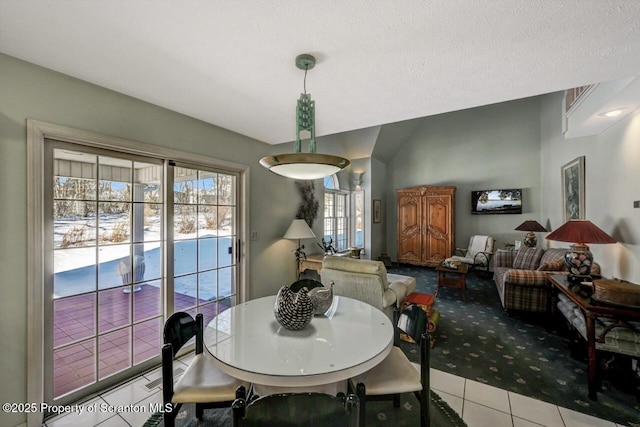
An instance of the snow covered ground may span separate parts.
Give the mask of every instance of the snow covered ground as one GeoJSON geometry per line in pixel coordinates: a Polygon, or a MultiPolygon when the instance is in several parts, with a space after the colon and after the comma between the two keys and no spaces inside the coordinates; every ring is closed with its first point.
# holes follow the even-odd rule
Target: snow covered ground
{"type": "MultiPolygon", "coordinates": [[[[98,235],[102,237],[110,236],[119,223],[128,221],[128,216],[116,215],[103,215],[97,220],[91,218],[59,220],[54,223],[54,244],[57,249],[54,252],[54,298],[78,294],[99,289],[105,289],[124,285],[118,267],[119,262],[130,259],[131,246],[129,240],[121,243],[104,243],[95,247],[96,223],[99,222],[98,235]],[[79,246],[61,248],[63,240],[74,228],[87,230],[83,236],[91,236],[85,247],[79,246]]],[[[230,229],[218,232],[211,230],[201,231],[200,239],[196,239],[198,233],[176,234],[176,243],[174,248],[175,292],[206,300],[229,295],[232,289],[234,269],[231,265],[233,261],[228,249],[232,244],[230,229]],[[197,273],[198,269],[205,272],[197,273]]],[[[144,280],[146,284],[158,287],[161,283],[162,271],[162,254],[161,217],[145,217],[144,236],[144,243],[134,245],[136,251],[141,250],[144,257],[144,280]]]]}

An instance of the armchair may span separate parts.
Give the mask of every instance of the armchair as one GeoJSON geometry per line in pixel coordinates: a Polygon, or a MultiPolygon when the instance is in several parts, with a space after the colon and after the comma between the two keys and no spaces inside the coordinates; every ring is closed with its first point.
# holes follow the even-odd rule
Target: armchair
{"type": "Polygon", "coordinates": [[[398,308],[406,296],[415,290],[416,283],[415,278],[399,275],[388,275],[384,264],[380,261],[367,260],[344,257],[326,256],[323,261],[323,265],[320,274],[323,285],[327,287],[334,281],[333,291],[334,295],[349,297],[365,302],[381,310],[393,321],[394,304],[398,308]]]}
{"type": "Polygon", "coordinates": [[[479,235],[474,235],[470,237],[469,243],[467,248],[456,248],[455,254],[452,258],[469,265],[470,269],[473,269],[479,272],[489,273],[489,264],[490,264],[494,249],[494,240],[491,236],[479,235]]]}

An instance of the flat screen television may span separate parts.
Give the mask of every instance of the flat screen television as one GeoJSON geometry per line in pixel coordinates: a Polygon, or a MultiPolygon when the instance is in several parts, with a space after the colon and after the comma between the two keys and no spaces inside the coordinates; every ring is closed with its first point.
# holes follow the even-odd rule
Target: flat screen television
{"type": "Polygon", "coordinates": [[[522,214],[522,189],[498,189],[494,190],[471,191],[471,198],[472,214],[522,214]]]}

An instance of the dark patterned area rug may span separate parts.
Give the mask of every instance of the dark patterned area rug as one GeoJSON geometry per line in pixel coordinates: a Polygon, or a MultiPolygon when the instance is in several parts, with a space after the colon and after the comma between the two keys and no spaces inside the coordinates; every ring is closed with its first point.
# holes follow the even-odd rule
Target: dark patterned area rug
{"type": "MultiPolygon", "coordinates": [[[[621,381],[616,381],[614,368],[604,380],[596,402],[587,397],[587,366],[585,360],[571,357],[569,333],[563,329],[562,318],[549,319],[546,315],[519,315],[507,316],[502,309],[496,287],[491,278],[480,278],[472,273],[467,276],[466,302],[462,301],[459,290],[447,288],[442,289],[433,307],[440,311],[439,336],[431,353],[431,367],[469,379],[629,426],[640,426],[640,406],[633,393],[637,384],[628,359],[621,362],[621,381]]],[[[417,292],[435,294],[437,279],[434,269],[401,265],[388,271],[398,274],[410,275],[417,279],[417,292]]],[[[414,362],[418,357],[417,346],[402,342],[402,348],[414,362]]]]}

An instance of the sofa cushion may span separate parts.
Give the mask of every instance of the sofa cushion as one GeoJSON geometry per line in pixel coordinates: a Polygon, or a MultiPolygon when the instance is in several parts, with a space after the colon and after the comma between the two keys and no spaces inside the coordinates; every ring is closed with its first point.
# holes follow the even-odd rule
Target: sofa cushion
{"type": "Polygon", "coordinates": [[[514,259],[513,266],[516,269],[533,270],[537,269],[544,252],[543,249],[535,248],[521,248],[518,252],[514,259]]]}
{"type": "Polygon", "coordinates": [[[568,249],[566,248],[548,248],[544,253],[540,261],[540,265],[547,263],[556,262],[554,261],[560,260],[564,262],[564,257],[568,249]]]}
{"type": "MultiPolygon", "coordinates": [[[[323,260],[323,269],[328,269],[348,272],[351,273],[370,274],[377,275],[380,279],[384,289],[388,288],[387,275],[387,271],[383,262],[379,261],[360,259],[356,259],[348,257],[327,256],[323,260]]],[[[322,272],[320,274],[322,278],[322,272]]]]}
{"type": "Polygon", "coordinates": [[[537,270],[540,271],[562,271],[566,270],[566,265],[564,259],[560,259],[558,260],[542,263],[542,260],[540,265],[537,270]]]}
{"type": "Polygon", "coordinates": [[[378,274],[382,272],[386,273],[386,269],[384,265],[381,261],[377,261],[360,259],[355,259],[348,257],[342,257],[332,256],[330,257],[325,257],[323,261],[323,268],[327,268],[337,270],[354,272],[355,273],[378,274]]]}

